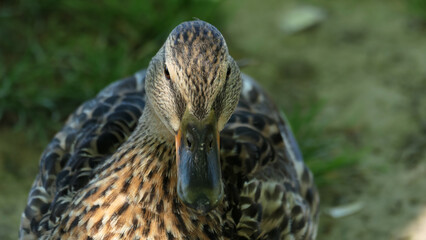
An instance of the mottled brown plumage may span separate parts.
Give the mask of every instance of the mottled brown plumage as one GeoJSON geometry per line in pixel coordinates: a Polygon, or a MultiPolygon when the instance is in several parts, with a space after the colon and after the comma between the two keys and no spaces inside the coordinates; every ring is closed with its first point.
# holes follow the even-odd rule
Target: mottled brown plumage
{"type": "MultiPolygon", "coordinates": [[[[319,200],[311,173],[304,164],[296,142],[289,127],[268,97],[250,77],[241,74],[235,62],[229,55],[225,41],[219,31],[211,25],[202,21],[184,22],[175,28],[148,67],[147,71],[141,71],[129,78],[114,83],[85,103],[72,114],[61,131],[57,134],[42,155],[40,169],[29,195],[28,204],[22,216],[20,239],[314,239],[316,234],[319,200]],[[181,143],[179,139],[185,140],[185,127],[196,123],[202,127],[210,123],[220,134],[220,174],[211,176],[221,176],[219,185],[202,185],[208,199],[219,199],[218,203],[201,200],[185,194],[199,194],[191,187],[178,192],[180,184],[185,184],[184,172],[179,164],[187,159],[177,154],[181,148],[199,144],[194,142],[181,143]]],[[[209,149],[208,139],[194,153],[203,153],[209,149]]],[[[204,179],[203,168],[194,170],[204,179]]],[[[202,161],[194,157],[191,161],[202,161]]]]}

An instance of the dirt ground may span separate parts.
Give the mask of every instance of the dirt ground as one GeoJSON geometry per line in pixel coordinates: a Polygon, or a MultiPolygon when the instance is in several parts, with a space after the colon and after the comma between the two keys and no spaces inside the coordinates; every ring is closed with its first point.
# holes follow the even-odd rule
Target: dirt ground
{"type": "MultiPolygon", "coordinates": [[[[403,3],[395,0],[381,1],[331,1],[323,0],[312,2],[326,13],[325,19],[316,26],[292,35],[286,35],[282,29],[283,15],[300,6],[290,1],[283,2],[275,0],[265,4],[260,1],[232,1],[227,4],[237,10],[229,13],[229,23],[223,31],[234,58],[249,58],[254,60],[254,65],[243,70],[259,80],[285,110],[296,111],[293,103],[298,102],[297,106],[306,107],[313,101],[323,101],[323,106],[317,119],[331,136],[338,137],[358,150],[360,158],[358,164],[334,175],[331,182],[320,186],[322,212],[318,239],[371,239],[426,240],[426,66],[426,29],[411,17],[403,3]],[[329,210],[357,203],[361,208],[346,216],[336,218],[330,217],[329,210]]],[[[5,197],[0,199],[0,239],[16,239],[20,212],[25,204],[25,198],[36,170],[37,160],[31,165],[20,165],[21,159],[38,158],[43,148],[20,140],[26,137],[10,130],[2,129],[0,141],[0,191],[5,197]],[[10,151],[18,146],[26,151],[10,151]]]]}
{"type": "Polygon", "coordinates": [[[241,55],[252,57],[258,65],[246,69],[269,89],[275,99],[279,100],[284,109],[294,110],[288,102],[298,102],[305,107],[313,98],[324,103],[318,121],[325,123],[326,132],[341,135],[342,139],[359,149],[361,158],[357,165],[337,175],[331,184],[320,186],[322,211],[318,239],[393,239],[403,240],[426,239],[426,68],[426,29],[411,17],[402,1],[324,1],[310,2],[326,13],[326,18],[316,26],[293,35],[286,35],[282,29],[282,18],[301,5],[290,2],[273,1],[270,5],[260,5],[256,0],[241,5],[238,12],[232,19],[226,33],[231,36],[233,46],[239,46],[241,55]],[[359,210],[341,218],[332,218],[328,213],[330,209],[351,204],[361,206],[359,210]],[[283,88],[277,88],[277,82],[268,81],[264,76],[281,76],[283,88]]]}

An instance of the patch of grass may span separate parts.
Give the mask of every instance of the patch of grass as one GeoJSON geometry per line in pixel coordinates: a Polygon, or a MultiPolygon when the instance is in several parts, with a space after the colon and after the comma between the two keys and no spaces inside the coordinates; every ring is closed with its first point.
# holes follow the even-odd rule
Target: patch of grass
{"type": "Polygon", "coordinates": [[[305,163],[309,166],[315,177],[315,181],[318,186],[330,184],[335,178],[333,173],[353,167],[361,160],[365,151],[358,149],[342,137],[342,131],[346,130],[330,131],[326,121],[319,120],[319,116],[324,107],[324,103],[320,101],[313,101],[310,108],[295,107],[293,112],[288,116],[293,130],[304,158],[305,163]]]}
{"type": "Polygon", "coordinates": [[[46,139],[61,126],[66,116],[85,100],[91,98],[101,89],[114,80],[124,77],[142,68],[146,67],[150,59],[161,46],[171,29],[181,22],[197,18],[208,21],[217,26],[221,25],[223,17],[217,9],[222,1],[176,0],[157,1],[153,0],[146,1],[132,0],[123,2],[114,0],[92,1],[77,0],[73,1],[62,1],[44,0],[40,1],[23,0],[1,2],[0,15],[0,125],[13,126],[26,131],[33,139],[46,139]]]}
{"type": "Polygon", "coordinates": [[[426,1],[424,0],[410,0],[405,3],[408,5],[408,10],[411,12],[419,18],[424,21],[426,21],[426,1]]]}

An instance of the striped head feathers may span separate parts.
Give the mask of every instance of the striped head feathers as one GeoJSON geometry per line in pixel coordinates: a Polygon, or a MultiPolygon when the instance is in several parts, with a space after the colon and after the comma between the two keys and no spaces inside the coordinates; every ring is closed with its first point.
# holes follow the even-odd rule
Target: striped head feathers
{"type": "Polygon", "coordinates": [[[173,29],[163,46],[152,60],[148,68],[146,87],[149,102],[165,126],[173,135],[177,133],[186,111],[190,116],[202,121],[210,116],[213,110],[220,131],[224,126],[235,108],[238,101],[241,85],[241,78],[240,71],[236,63],[229,54],[225,40],[221,33],[212,25],[206,22],[198,20],[183,23],[173,29]]]}

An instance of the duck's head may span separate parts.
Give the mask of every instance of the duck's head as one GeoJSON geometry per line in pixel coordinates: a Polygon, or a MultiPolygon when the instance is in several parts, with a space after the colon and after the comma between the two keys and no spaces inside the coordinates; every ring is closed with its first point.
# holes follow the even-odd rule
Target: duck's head
{"type": "Polygon", "coordinates": [[[223,198],[223,187],[219,155],[219,133],[224,127],[234,110],[238,102],[241,88],[241,73],[236,63],[230,56],[223,36],[215,27],[208,23],[199,20],[181,23],[171,32],[163,46],[152,60],[148,68],[146,80],[146,90],[149,104],[170,134],[174,136],[176,148],[177,179],[178,177],[177,188],[178,196],[186,205],[203,213],[207,212],[216,206],[223,198]]]}

